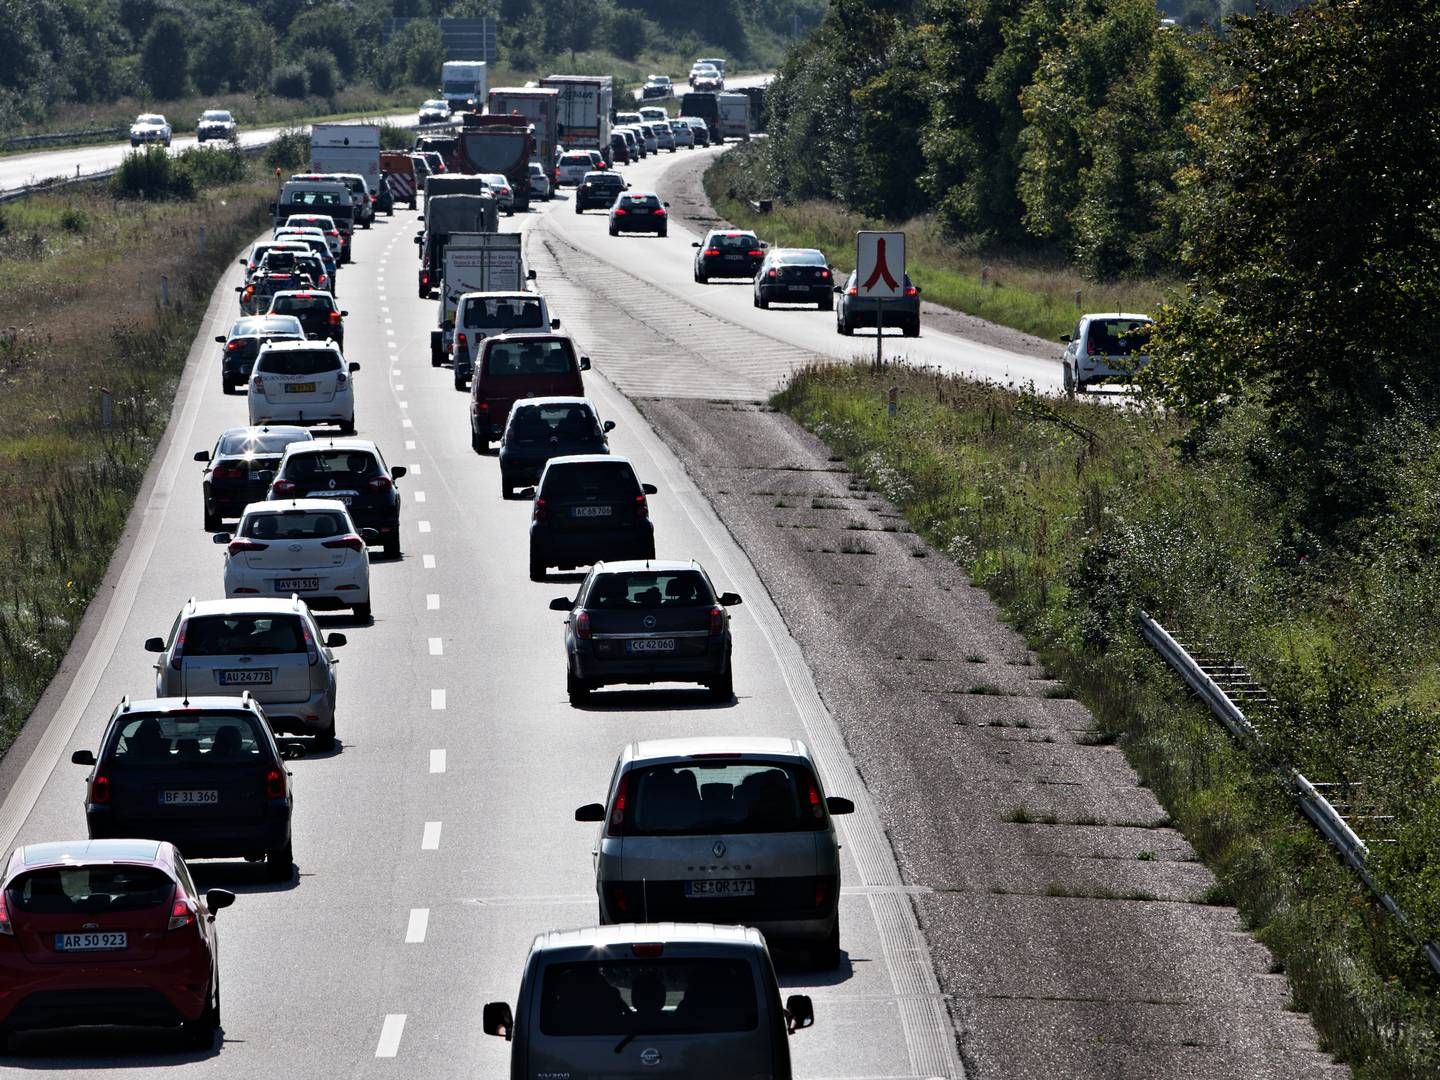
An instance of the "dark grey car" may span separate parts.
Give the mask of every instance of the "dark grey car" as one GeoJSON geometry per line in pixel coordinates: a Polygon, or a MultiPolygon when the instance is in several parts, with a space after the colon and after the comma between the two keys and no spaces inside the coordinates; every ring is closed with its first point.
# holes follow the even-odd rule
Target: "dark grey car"
{"type": "Polygon", "coordinates": [[[600,421],[594,406],[588,399],[577,397],[546,397],[518,400],[511,408],[499,449],[502,497],[508,499],[515,487],[536,484],[547,461],[559,456],[609,454],[608,432],[615,428],[614,421],[600,421]]]}
{"type": "MultiPolygon", "coordinates": [[[[876,328],[876,301],[859,298],[856,272],[852,272],[843,286],[835,287],[839,302],[835,305],[837,332],[848,337],[857,329],[876,328]]],[[[920,332],[920,288],[915,286],[907,274],[904,280],[904,297],[881,302],[882,327],[900,327],[905,337],[918,337],[920,332]]]]}
{"type": "Polygon", "coordinates": [[[828,310],[832,307],[833,275],[824,253],[816,249],[776,248],[768,250],[754,278],[754,306],[764,309],[774,303],[797,304],[815,304],[819,310],[828,310]]]}

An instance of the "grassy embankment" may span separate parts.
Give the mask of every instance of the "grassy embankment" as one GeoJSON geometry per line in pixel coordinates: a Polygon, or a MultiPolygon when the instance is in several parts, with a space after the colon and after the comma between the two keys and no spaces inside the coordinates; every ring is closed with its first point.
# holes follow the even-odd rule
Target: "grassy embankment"
{"type": "Polygon", "coordinates": [[[1185,424],[1174,416],[1038,397],[893,366],[877,373],[858,367],[803,371],[774,402],[824,439],[869,484],[902,507],[915,530],[968,571],[1098,719],[1093,741],[1118,743],[1219,880],[1213,901],[1234,903],[1289,977],[1297,1003],[1313,1014],[1325,1045],[1366,1080],[1440,1075],[1440,1014],[1433,977],[1418,951],[1279,792],[1272,774],[1242,753],[1140,638],[1133,615],[1143,605],[1164,623],[1247,663],[1277,693],[1279,714],[1257,718],[1277,760],[1292,763],[1317,780],[1357,779],[1392,822],[1397,843],[1372,845],[1372,866],[1415,920],[1416,935],[1434,938],[1437,928],[1434,649],[1439,630],[1432,567],[1339,553],[1312,567],[1276,558],[1277,538],[1265,505],[1227,455],[1225,431],[1198,455],[1185,457],[1175,448],[1185,424]],[[882,403],[889,386],[900,387],[900,414],[889,421],[882,403]]]}
{"type": "Polygon", "coordinates": [[[208,149],[210,168],[195,170],[201,187],[193,200],[142,201],[116,198],[102,185],[74,186],[4,205],[0,212],[0,388],[0,547],[7,555],[0,563],[0,753],[7,749],[57,667],[105,572],[148,464],[168,419],[179,374],[216,280],[246,241],[262,229],[275,186],[264,165],[208,149]],[[114,395],[114,424],[108,432],[100,429],[99,394],[102,386],[114,395]],[[169,278],[170,307],[161,307],[161,275],[169,278]]]}
{"type": "MultiPolygon", "coordinates": [[[[1124,281],[1101,283],[1086,280],[1056,257],[1018,251],[979,250],[943,237],[936,222],[927,216],[897,225],[906,231],[907,262],[911,278],[922,290],[926,300],[1053,341],[1071,330],[1080,311],[1153,311],[1172,284],[1164,281],[1124,281]]],[[[731,149],[712,165],[703,179],[708,197],[720,216],[739,227],[750,228],[775,245],[818,248],[826,253],[834,266],[848,272],[853,266],[856,230],[893,227],[897,224],[870,220],[827,203],[776,204],[769,214],[757,214],[746,201],[771,195],[756,157],[761,145],[756,142],[731,149]]]]}

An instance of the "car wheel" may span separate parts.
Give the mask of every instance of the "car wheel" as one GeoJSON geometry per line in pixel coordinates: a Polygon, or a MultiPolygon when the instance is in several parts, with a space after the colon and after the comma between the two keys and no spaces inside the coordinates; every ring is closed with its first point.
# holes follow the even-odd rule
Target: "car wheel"
{"type": "Polygon", "coordinates": [[[666,238],[668,235],[668,230],[665,228],[661,228],[658,233],[659,238],[666,238]]]}
{"type": "Polygon", "coordinates": [[[353,415],[350,420],[339,425],[339,431],[342,436],[351,436],[355,435],[357,430],[353,415]]]}
{"type": "Polygon", "coordinates": [[[280,848],[267,853],[264,869],[266,880],[279,883],[292,880],[294,874],[293,855],[293,841],[287,840],[285,844],[280,848]]]}
{"type": "Polygon", "coordinates": [[[480,435],[472,427],[471,434],[471,446],[473,451],[478,454],[485,454],[488,450],[488,442],[482,439],[480,435]]]}
{"type": "Polygon", "coordinates": [[[583,213],[582,208],[580,204],[577,199],[575,206],[575,210],[574,211],[577,215],[583,213]]]}
{"type": "Polygon", "coordinates": [[[903,336],[908,337],[920,337],[920,322],[918,316],[903,327],[902,332],[903,336]]]}
{"type": "Polygon", "coordinates": [[[825,298],[818,302],[817,303],[817,310],[822,311],[829,311],[833,310],[833,298],[828,296],[825,298]]]}
{"type": "Polygon", "coordinates": [[[336,740],[336,728],[333,716],[328,727],[314,737],[314,747],[321,751],[328,751],[334,747],[336,740]]]}
{"type": "Polygon", "coordinates": [[[1074,373],[1072,368],[1068,363],[1063,365],[1063,372],[1062,379],[1064,392],[1068,395],[1073,397],[1075,393],[1074,373]]]}
{"type": "Polygon", "coordinates": [[[576,678],[567,666],[566,679],[566,689],[569,700],[572,705],[581,705],[589,702],[592,686],[584,680],[576,678]]]}
{"type": "Polygon", "coordinates": [[[464,392],[469,388],[469,381],[463,374],[457,373],[453,379],[453,386],[456,391],[464,392]]]}
{"type": "Polygon", "coordinates": [[[545,580],[547,565],[544,561],[538,559],[532,550],[529,560],[529,580],[538,582],[545,580]]]}
{"type": "Polygon", "coordinates": [[[204,508],[203,517],[203,530],[209,532],[218,532],[222,530],[223,526],[222,516],[213,512],[208,506],[204,508]]]}
{"type": "Polygon", "coordinates": [[[840,939],[839,916],[837,911],[832,930],[823,941],[810,947],[808,957],[811,966],[817,970],[830,971],[840,964],[840,939]]]}
{"type": "Polygon", "coordinates": [[[611,225],[609,228],[609,235],[613,237],[618,235],[618,231],[615,226],[611,225]]]}
{"type": "Polygon", "coordinates": [[[365,603],[353,605],[352,612],[354,619],[364,624],[370,624],[373,620],[372,605],[369,601],[365,603]]]}
{"type": "Polygon", "coordinates": [[[704,272],[698,271],[695,274],[695,279],[697,283],[706,284],[708,281],[708,277],[704,272]]]}
{"type": "Polygon", "coordinates": [[[184,1021],[182,1025],[182,1039],[187,1048],[199,1050],[208,1050],[213,1048],[217,1030],[220,1024],[218,989],[218,977],[217,983],[207,999],[204,1009],[198,1018],[192,1021],[184,1021]]]}
{"type": "Polygon", "coordinates": [[[430,352],[430,359],[432,367],[437,368],[441,367],[443,362],[443,351],[432,344],[430,352]]]}
{"type": "Polygon", "coordinates": [[[417,201],[413,199],[408,202],[408,207],[411,211],[415,211],[417,208],[417,201]]]}
{"type": "Polygon", "coordinates": [[[512,492],[515,486],[510,476],[502,471],[500,477],[500,487],[502,500],[510,500],[512,496],[512,492]]]}
{"type": "Polygon", "coordinates": [[[719,677],[708,684],[712,700],[724,703],[732,701],[734,697],[733,682],[733,674],[731,661],[727,658],[726,665],[719,677]]]}
{"type": "Polygon", "coordinates": [[[401,549],[397,523],[396,530],[384,539],[382,549],[385,556],[391,558],[398,558],[401,553],[401,549]]]}
{"type": "Polygon", "coordinates": [[[761,291],[756,293],[756,306],[763,310],[768,310],[769,306],[769,302],[761,291]]]}
{"type": "Polygon", "coordinates": [[[853,336],[853,330],[846,319],[841,318],[837,318],[837,332],[843,336],[853,336]]]}

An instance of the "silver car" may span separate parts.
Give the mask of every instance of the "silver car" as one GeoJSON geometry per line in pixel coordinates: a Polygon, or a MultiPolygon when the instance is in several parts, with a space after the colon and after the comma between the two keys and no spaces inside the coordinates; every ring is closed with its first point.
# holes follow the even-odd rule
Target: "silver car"
{"type": "Polygon", "coordinates": [[[515,1009],[507,1002],[486,1003],[482,1016],[483,1031],[511,1042],[511,1078],[584,1077],[590,1080],[735,1080],[739,1078],[793,1079],[787,1035],[814,1025],[813,1005],[808,995],[790,995],[782,1009],[777,981],[765,942],[755,930],[736,926],[661,924],[553,931],[537,936],[526,961],[515,1009]]]}
{"type": "Polygon", "coordinates": [[[176,619],[167,638],[153,637],[144,642],[146,650],[160,655],[156,665],[156,697],[178,697],[252,694],[262,705],[275,733],[314,734],[319,749],[329,748],[335,742],[336,660],[331,650],[347,644],[344,634],[332,633],[323,637],[307,605],[296,597],[282,599],[188,601],[176,619]]]}
{"type": "Polygon", "coordinates": [[[591,803],[575,810],[576,821],[602,823],[594,857],[600,924],[660,921],[740,923],[804,948],[814,966],[829,969],[839,963],[839,850],[832,817],[855,810],[849,799],[825,797],[805,744],[791,739],[709,737],[632,742],[620,754],[605,804],[591,803]]]}

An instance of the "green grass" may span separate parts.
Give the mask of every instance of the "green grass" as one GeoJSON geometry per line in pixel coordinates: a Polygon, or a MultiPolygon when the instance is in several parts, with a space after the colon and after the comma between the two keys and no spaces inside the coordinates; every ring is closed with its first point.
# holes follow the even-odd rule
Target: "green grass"
{"type": "MultiPolygon", "coordinates": [[[[1077,745],[1118,744],[1165,809],[1165,819],[1135,827],[1178,826],[1220,882],[1209,902],[1231,902],[1287,972],[1297,1004],[1312,1013],[1325,1047],[1351,1065],[1358,1080],[1440,1075],[1440,1010],[1434,978],[1417,947],[1281,794],[1270,770],[1237,747],[1138,635],[1134,618],[1138,606],[1261,673],[1281,707],[1258,721],[1274,753],[1317,779],[1353,776],[1393,819],[1396,843],[1372,846],[1372,869],[1411,917],[1416,937],[1440,939],[1440,726],[1434,722],[1440,607],[1435,601],[1440,559],[1425,542],[1405,554],[1404,537],[1421,536],[1425,501],[1393,509],[1401,525],[1378,525],[1375,543],[1347,556],[1332,552],[1317,566],[1283,558],[1270,511],[1224,448],[1242,442],[1223,430],[1201,453],[1182,452],[1185,424],[1173,415],[1090,402],[1047,399],[895,365],[875,374],[863,365],[802,370],[773,402],[819,436],[856,474],[901,508],[918,535],[958,563],[995,598],[1008,622],[1025,634],[1047,672],[1094,713],[1097,729],[1076,736],[1077,745]],[[902,409],[894,421],[877,404],[891,385],[900,387],[902,409]]],[[[1440,475],[1440,451],[1422,448],[1417,477],[1440,475]]],[[[1042,820],[1020,805],[1006,819],[1019,823],[1042,820]]]]}
{"type": "Polygon", "coordinates": [[[776,204],[768,215],[753,212],[747,199],[769,197],[761,162],[762,144],[758,141],[727,150],[705,173],[704,188],[719,215],[739,227],[752,229],[773,245],[817,248],[825,252],[834,266],[848,273],[854,264],[855,232],[862,229],[899,227],[905,229],[908,272],[926,300],[1055,342],[1071,330],[1080,312],[1114,310],[1151,312],[1174,285],[1165,281],[1126,281],[1099,283],[1087,280],[1062,260],[1046,254],[1001,248],[983,250],[945,238],[933,218],[925,217],[901,223],[875,221],[827,203],[776,204]]]}

